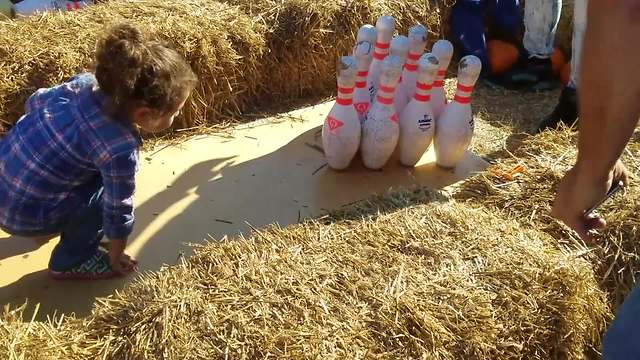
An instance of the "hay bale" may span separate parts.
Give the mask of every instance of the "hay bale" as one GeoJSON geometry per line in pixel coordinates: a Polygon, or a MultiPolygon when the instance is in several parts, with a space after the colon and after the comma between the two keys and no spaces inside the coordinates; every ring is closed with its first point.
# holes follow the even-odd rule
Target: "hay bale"
{"type": "Polygon", "coordinates": [[[254,22],[237,7],[209,0],[190,0],[171,2],[156,0],[141,0],[137,1],[114,0],[89,7],[80,12],[52,13],[32,17],[18,21],[0,21],[0,122],[6,127],[10,126],[22,115],[26,98],[36,89],[56,84],[85,69],[90,65],[97,34],[103,30],[105,25],[126,19],[133,22],[152,37],[171,42],[190,63],[200,78],[200,84],[186,106],[182,117],[177,124],[183,126],[219,121],[222,116],[237,112],[251,101],[261,77],[257,61],[265,50],[264,26],[254,22]]]}
{"type": "MultiPolygon", "coordinates": [[[[595,246],[591,247],[585,245],[567,228],[552,217],[550,213],[558,183],[575,161],[577,153],[577,135],[564,128],[562,131],[546,131],[534,137],[524,137],[504,153],[505,157],[497,162],[487,173],[468,180],[455,196],[460,201],[471,202],[501,213],[507,217],[518,221],[524,226],[537,229],[547,233],[557,240],[559,245],[582,249],[588,253],[588,259],[592,262],[601,285],[610,295],[610,300],[614,310],[620,304],[633,287],[640,270],[640,245],[638,214],[640,210],[640,192],[635,184],[628,188],[624,197],[604,204],[598,209],[606,218],[608,224],[607,228],[599,232],[595,246]],[[511,178],[505,175],[517,166],[522,166],[525,171],[511,178]]],[[[640,173],[640,164],[637,160],[640,155],[640,133],[636,133],[623,154],[622,160],[636,176],[640,173]]]]}
{"type": "Polygon", "coordinates": [[[222,4],[211,0],[191,0],[169,3],[157,0],[114,0],[74,13],[47,14],[18,21],[0,21],[0,105],[0,121],[6,131],[23,112],[24,100],[38,88],[56,84],[88,66],[90,62],[96,35],[105,24],[124,19],[132,19],[151,36],[171,41],[190,62],[202,81],[176,127],[189,127],[201,124],[222,122],[247,110],[306,97],[332,94],[335,88],[335,62],[338,57],[350,53],[358,27],[384,13],[395,15],[402,33],[418,21],[426,25],[434,32],[438,33],[443,1],[411,2],[396,0],[364,1],[263,0],[259,1],[229,0],[222,4]]]}
{"type": "Polygon", "coordinates": [[[211,244],[202,247],[181,264],[146,276],[115,296],[98,302],[90,318],[45,324],[19,324],[19,313],[7,314],[0,323],[0,355],[11,354],[38,359],[82,358],[188,359],[203,358],[344,358],[509,359],[581,358],[587,348],[595,348],[608,315],[603,294],[598,289],[588,264],[573,255],[550,248],[551,238],[542,233],[520,227],[516,221],[504,221],[485,210],[448,202],[427,203],[436,197],[430,192],[392,195],[341,214],[285,228],[275,226],[255,232],[249,239],[211,244]]]}
{"type": "Polygon", "coordinates": [[[226,0],[227,3],[241,6],[249,16],[265,24],[267,28],[266,41],[269,49],[261,61],[264,73],[268,75],[267,81],[262,85],[262,94],[257,100],[263,105],[310,96],[334,94],[335,86],[335,62],[340,56],[350,54],[355,40],[355,34],[360,26],[366,23],[374,24],[379,15],[389,14],[395,17],[398,23],[398,32],[406,34],[409,27],[419,22],[428,27],[432,32],[432,38],[439,34],[441,8],[445,6],[442,0],[432,0],[421,2],[394,0],[367,1],[363,0],[338,1],[326,0],[264,0],[258,1],[236,0],[226,0]]]}

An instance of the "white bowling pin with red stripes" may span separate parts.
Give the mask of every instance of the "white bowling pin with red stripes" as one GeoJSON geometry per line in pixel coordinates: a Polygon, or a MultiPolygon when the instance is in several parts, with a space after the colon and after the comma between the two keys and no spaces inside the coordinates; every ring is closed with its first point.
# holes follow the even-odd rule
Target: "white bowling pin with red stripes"
{"type": "Polygon", "coordinates": [[[433,81],[439,68],[439,63],[437,58],[432,54],[428,53],[421,56],[418,64],[416,88],[413,98],[404,109],[400,116],[400,133],[399,142],[400,164],[411,167],[415,166],[432,143],[436,125],[430,103],[430,95],[433,81]]]}
{"type": "Polygon", "coordinates": [[[410,45],[409,46],[409,51],[399,86],[402,90],[396,93],[396,106],[399,113],[402,113],[402,109],[410,102],[415,93],[418,64],[418,61],[426,48],[428,32],[425,26],[419,24],[410,28],[408,35],[410,45]]]}
{"type": "Polygon", "coordinates": [[[390,43],[393,37],[395,30],[395,19],[390,16],[381,16],[377,19],[376,26],[376,40],[374,49],[373,60],[369,72],[367,80],[367,85],[370,95],[370,103],[373,103],[375,98],[379,83],[382,63],[385,58],[389,53],[390,43]]]}
{"type": "Polygon", "coordinates": [[[434,145],[437,165],[444,168],[454,168],[463,156],[471,142],[474,130],[474,121],[470,104],[472,91],[479,76],[482,67],[480,59],[473,55],[468,55],[461,59],[458,68],[457,81],[458,79],[457,90],[453,101],[448,104],[442,114],[437,120],[436,135],[435,134],[434,145]]]}
{"type": "MultiPolygon", "coordinates": [[[[406,62],[409,51],[409,47],[410,43],[408,37],[402,35],[398,35],[393,38],[390,45],[390,54],[397,56],[400,60],[402,67],[406,62]]],[[[402,102],[406,97],[406,91],[401,85],[401,80],[400,78],[394,97],[394,106],[396,107],[396,111],[399,115],[406,104],[402,102]],[[399,101],[397,100],[402,99],[399,101]]]]}
{"type": "Polygon", "coordinates": [[[324,152],[329,166],[334,169],[339,170],[347,168],[351,162],[357,151],[360,143],[361,135],[361,126],[352,100],[357,69],[356,60],[351,56],[346,56],[341,58],[338,64],[337,76],[338,94],[336,100],[325,121],[322,128],[322,140],[324,152]]]}
{"type": "Polygon", "coordinates": [[[431,100],[432,107],[436,120],[440,117],[447,103],[446,96],[444,90],[444,79],[452,57],[453,49],[451,42],[444,40],[439,40],[432,46],[432,52],[439,60],[440,67],[433,85],[431,100]]]}
{"type": "Polygon", "coordinates": [[[376,33],[376,29],[373,25],[369,24],[365,24],[359,28],[356,39],[356,44],[364,41],[368,42],[372,44],[375,44],[377,38],[376,33]]]}
{"type": "Polygon", "coordinates": [[[373,47],[373,43],[362,41],[355,46],[353,53],[357,64],[357,74],[355,83],[355,87],[353,99],[354,105],[358,115],[359,121],[362,123],[370,106],[370,96],[366,85],[366,81],[370,65],[372,61],[373,47]]]}
{"type": "Polygon", "coordinates": [[[372,105],[362,126],[362,137],[360,150],[364,166],[370,169],[376,170],[380,169],[386,164],[396,147],[399,135],[399,117],[395,110],[394,101],[394,94],[401,75],[402,67],[400,59],[394,55],[388,55],[383,61],[381,71],[380,85],[376,96],[376,100],[372,105]]]}

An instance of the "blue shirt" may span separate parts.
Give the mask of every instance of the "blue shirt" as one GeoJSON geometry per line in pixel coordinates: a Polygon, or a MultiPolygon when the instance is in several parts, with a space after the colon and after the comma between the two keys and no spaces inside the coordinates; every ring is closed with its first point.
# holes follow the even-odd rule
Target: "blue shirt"
{"type": "Polygon", "coordinates": [[[94,74],[85,73],[76,76],[65,83],[51,88],[38,90],[26,102],[26,112],[4,138],[0,140],[0,227],[15,233],[37,233],[63,225],[67,217],[82,204],[86,204],[92,192],[97,191],[101,183],[104,188],[103,197],[103,229],[106,236],[112,239],[126,238],[132,231],[134,221],[133,206],[133,197],[135,189],[135,176],[138,166],[140,139],[136,130],[130,123],[118,121],[104,112],[107,97],[98,89],[94,74]]]}

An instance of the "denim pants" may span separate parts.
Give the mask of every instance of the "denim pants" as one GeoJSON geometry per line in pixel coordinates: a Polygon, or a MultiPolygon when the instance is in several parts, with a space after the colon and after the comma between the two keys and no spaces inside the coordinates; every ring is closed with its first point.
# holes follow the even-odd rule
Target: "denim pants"
{"type": "MultiPolygon", "coordinates": [[[[523,40],[523,47],[530,56],[546,58],[553,54],[557,26],[560,19],[562,4],[563,0],[525,0],[524,19],[520,18],[518,0],[458,0],[452,9],[450,21],[452,38],[462,50],[462,55],[477,55],[483,63],[483,69],[489,69],[489,64],[486,47],[485,30],[485,17],[489,17],[494,27],[505,33],[516,33],[523,20],[525,29],[523,40]]],[[[582,44],[586,26],[587,0],[568,0],[574,2],[571,68],[571,75],[568,87],[577,88],[582,44]]]]}
{"type": "Polygon", "coordinates": [[[627,297],[619,309],[614,320],[605,334],[603,341],[603,360],[640,359],[640,286],[636,285],[632,291],[627,297]]]}
{"type": "MultiPolygon", "coordinates": [[[[525,14],[524,18],[525,32],[523,40],[523,45],[530,56],[543,57],[548,57],[553,53],[555,36],[558,23],[560,18],[562,5],[562,0],[526,0],[525,5],[525,14]]],[[[584,34],[586,27],[587,5],[589,0],[573,0],[573,28],[572,41],[571,74],[568,86],[573,88],[577,88],[581,53],[584,34]]]]}
{"type": "Polygon", "coordinates": [[[101,181],[96,181],[82,188],[79,192],[81,201],[69,215],[62,224],[33,232],[13,232],[9,229],[5,229],[9,234],[26,237],[35,237],[60,233],[60,240],[52,252],[49,263],[49,269],[55,271],[66,271],[82,263],[92,257],[98,249],[100,241],[103,237],[103,189],[101,181]]]}
{"type": "Polygon", "coordinates": [[[485,17],[491,22],[493,28],[502,33],[507,34],[516,34],[522,23],[519,7],[519,0],[457,0],[451,11],[450,22],[450,34],[456,45],[460,47],[463,56],[470,55],[475,55],[481,60],[484,73],[490,69],[486,46],[485,31],[485,17]]]}

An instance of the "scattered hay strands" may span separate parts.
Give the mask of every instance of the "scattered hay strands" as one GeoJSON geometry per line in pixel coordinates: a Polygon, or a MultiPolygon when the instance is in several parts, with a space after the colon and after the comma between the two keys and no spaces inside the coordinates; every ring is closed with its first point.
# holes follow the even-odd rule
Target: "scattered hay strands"
{"type": "Polygon", "coordinates": [[[591,349],[597,349],[601,332],[609,315],[604,294],[599,290],[588,263],[570,253],[564,253],[550,246],[554,239],[543,233],[522,227],[515,221],[504,221],[482,208],[473,208],[442,199],[440,195],[422,190],[397,194],[365,202],[358,207],[285,228],[254,229],[250,238],[200,246],[193,257],[183,259],[181,264],[145,276],[115,296],[100,300],[89,318],[54,321],[47,323],[21,322],[20,311],[6,311],[0,324],[0,357],[44,359],[128,358],[133,359],[266,358],[332,358],[525,359],[580,358],[591,349]]]}
{"type": "MultiPolygon", "coordinates": [[[[561,246],[568,246],[588,253],[588,259],[593,263],[602,286],[610,295],[611,302],[614,309],[622,302],[633,286],[640,269],[640,246],[639,237],[640,221],[637,214],[640,213],[640,195],[637,184],[632,184],[623,196],[618,195],[614,201],[608,201],[599,208],[599,212],[605,216],[609,226],[598,234],[596,243],[592,246],[583,243],[571,232],[552,217],[550,213],[557,186],[563,175],[574,164],[577,153],[577,135],[566,129],[559,131],[547,131],[533,137],[525,137],[511,147],[490,171],[467,181],[460,191],[455,195],[458,201],[466,201],[481,205],[492,210],[498,210],[509,218],[517,220],[524,226],[546,232],[557,240],[561,246]],[[519,165],[525,169],[508,182],[501,174],[507,173],[519,165]]],[[[623,161],[636,176],[639,174],[640,164],[637,160],[640,155],[640,133],[636,133],[623,155],[623,161]]]]}

